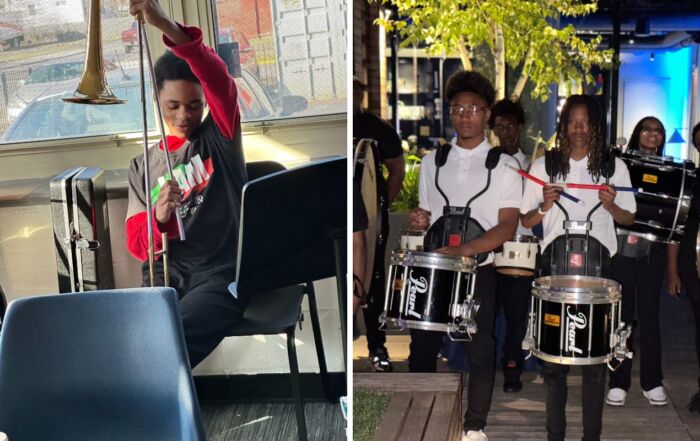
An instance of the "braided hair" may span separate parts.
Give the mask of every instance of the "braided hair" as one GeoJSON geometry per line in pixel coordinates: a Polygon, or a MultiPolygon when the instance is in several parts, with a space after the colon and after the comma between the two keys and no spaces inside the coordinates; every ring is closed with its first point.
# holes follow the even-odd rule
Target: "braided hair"
{"type": "Polygon", "coordinates": [[[600,178],[603,153],[605,145],[605,137],[603,129],[603,116],[600,107],[593,97],[586,95],[571,95],[566,99],[562,111],[557,127],[555,146],[561,153],[561,162],[559,170],[562,179],[566,179],[570,168],[569,163],[571,152],[567,130],[571,111],[574,106],[585,106],[587,110],[589,125],[588,152],[588,171],[596,183],[600,178]]]}

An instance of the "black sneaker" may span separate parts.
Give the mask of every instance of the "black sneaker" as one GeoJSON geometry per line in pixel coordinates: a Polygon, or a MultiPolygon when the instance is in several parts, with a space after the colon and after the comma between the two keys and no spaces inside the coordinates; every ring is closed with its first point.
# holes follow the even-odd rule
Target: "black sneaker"
{"type": "Polygon", "coordinates": [[[522,382],[518,379],[506,379],[505,381],[504,379],[503,391],[507,393],[514,393],[519,392],[522,388],[522,382]]]}
{"type": "Polygon", "coordinates": [[[376,372],[391,372],[393,369],[388,353],[385,348],[380,348],[369,354],[369,357],[373,367],[376,372]]]}
{"type": "Polygon", "coordinates": [[[522,383],[520,379],[521,370],[516,363],[513,367],[506,364],[503,370],[504,376],[504,380],[503,391],[507,393],[514,393],[519,392],[522,388],[522,383]]]}
{"type": "Polygon", "coordinates": [[[687,407],[688,410],[692,412],[700,413],[700,390],[694,394],[691,398],[691,400],[687,407]]]}

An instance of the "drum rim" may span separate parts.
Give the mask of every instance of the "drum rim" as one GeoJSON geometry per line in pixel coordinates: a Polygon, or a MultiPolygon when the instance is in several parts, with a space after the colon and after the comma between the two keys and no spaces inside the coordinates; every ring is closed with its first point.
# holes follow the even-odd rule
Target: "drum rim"
{"type": "Polygon", "coordinates": [[[504,245],[509,242],[526,243],[539,243],[540,239],[536,236],[532,235],[517,234],[510,240],[505,242],[504,245]]]}
{"type": "Polygon", "coordinates": [[[538,289],[564,293],[569,294],[580,294],[591,293],[595,294],[602,293],[620,293],[620,284],[614,280],[600,277],[573,275],[551,275],[537,278],[533,281],[533,290],[538,289]],[[570,279],[595,282],[600,282],[607,285],[594,291],[590,288],[574,287],[558,287],[553,289],[551,281],[552,282],[559,280],[567,280],[570,279]],[[545,281],[549,281],[551,283],[545,286],[545,281]]]}
{"type": "Polygon", "coordinates": [[[620,301],[622,297],[620,292],[575,293],[559,293],[561,292],[550,293],[546,290],[533,287],[531,293],[535,298],[552,303],[569,304],[597,305],[602,304],[614,304],[620,301]]]}
{"type": "Polygon", "coordinates": [[[457,328],[454,324],[439,322],[428,321],[410,320],[404,320],[403,321],[408,329],[415,329],[429,331],[452,332],[457,328]]]}
{"type": "Polygon", "coordinates": [[[464,256],[455,256],[439,253],[411,250],[406,250],[404,258],[401,263],[402,266],[426,268],[467,273],[475,273],[477,266],[476,259],[464,256]],[[407,264],[406,260],[413,260],[407,264]]]}

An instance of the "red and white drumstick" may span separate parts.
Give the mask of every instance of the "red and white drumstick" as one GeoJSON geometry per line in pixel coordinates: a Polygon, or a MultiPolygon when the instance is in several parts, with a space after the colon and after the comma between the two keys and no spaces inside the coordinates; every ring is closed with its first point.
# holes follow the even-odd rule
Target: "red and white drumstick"
{"type": "MultiPolygon", "coordinates": [[[[510,168],[515,171],[523,177],[541,186],[545,186],[546,184],[544,181],[522,170],[512,166],[506,165],[510,168]]],[[[559,194],[575,203],[585,206],[584,202],[577,198],[562,190],[559,194]]],[[[564,186],[567,184],[553,184],[559,186],[564,186]]]]}

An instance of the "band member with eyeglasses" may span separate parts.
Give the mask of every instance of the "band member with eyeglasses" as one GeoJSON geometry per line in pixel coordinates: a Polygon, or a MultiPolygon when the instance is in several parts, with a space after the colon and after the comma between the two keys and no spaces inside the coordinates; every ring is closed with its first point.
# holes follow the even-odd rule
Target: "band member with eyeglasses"
{"type": "Polygon", "coordinates": [[[504,99],[499,101],[492,107],[489,122],[489,126],[499,141],[499,146],[503,148],[505,152],[517,160],[520,169],[526,171],[530,168],[530,159],[523,151],[521,147],[521,135],[524,128],[525,120],[525,114],[523,108],[519,102],[515,102],[508,99],[504,99]]]}
{"type": "MultiPolygon", "coordinates": [[[[452,255],[471,256],[487,253],[487,257],[478,268],[476,275],[475,297],[482,302],[475,318],[478,329],[465,349],[470,368],[466,413],[463,426],[463,441],[484,441],[488,438],[483,431],[491,404],[495,375],[495,340],[494,335],[496,275],[491,251],[513,237],[518,223],[518,211],[522,195],[522,179],[507,166],[517,167],[517,162],[509,155],[489,155],[492,148],[485,136],[495,92],[489,80],[477,72],[460,71],[450,77],[445,88],[445,96],[449,103],[450,121],[457,135],[450,145],[443,146],[438,152],[432,152],[423,158],[419,186],[419,207],[411,211],[409,216],[412,227],[424,229],[438,221],[446,205],[464,207],[471,198],[471,218],[485,230],[483,234],[465,243],[436,250],[452,255]],[[494,163],[487,168],[487,158],[494,158],[494,163]],[[439,169],[438,189],[435,177],[439,169]]],[[[411,372],[435,372],[438,355],[445,333],[412,329],[409,362],[411,372]]]]}
{"type": "Polygon", "coordinates": [[[388,351],[385,346],[386,340],[385,332],[379,330],[379,317],[383,311],[385,294],[385,267],[384,263],[387,238],[389,234],[389,207],[400,191],[405,173],[405,166],[401,141],[395,129],[387,122],[370,112],[365,111],[362,107],[363,93],[363,85],[358,78],[353,78],[353,138],[358,139],[367,138],[377,140],[377,149],[375,159],[375,166],[377,182],[377,196],[380,206],[378,216],[381,220],[374,250],[374,255],[366,258],[374,264],[370,280],[365,280],[366,295],[363,312],[370,362],[376,372],[389,372],[393,370],[388,351]],[[385,180],[382,171],[382,164],[389,171],[385,180]]]}
{"type": "MultiPolygon", "coordinates": [[[[170,285],[178,291],[185,341],[191,366],[195,367],[214,349],[241,319],[248,299],[232,295],[226,287],[235,280],[237,240],[242,189],[247,179],[241,139],[240,114],[237,102],[237,87],[224,62],[212,49],[204,45],[202,32],[199,28],[180,25],[166,15],[156,0],[130,0],[130,14],[139,16],[163,34],[163,42],[169,50],[156,61],[154,68],[156,85],[162,107],[164,122],[168,129],[167,142],[172,162],[174,177],[167,176],[167,169],[161,149],[166,147],[161,141],[149,149],[150,175],[149,192],[144,189],[144,159],[142,153],[131,160],[129,171],[129,187],[126,229],[127,250],[137,259],[143,262],[144,285],[149,283],[146,197],[153,200],[153,225],[155,249],[162,249],[161,233],[166,233],[170,239],[169,254],[170,285]],[[179,242],[175,211],[180,211],[187,239],[179,242]],[[207,104],[210,113],[204,117],[207,104]]],[[[155,267],[157,279],[162,283],[163,267],[159,260],[155,267]]]]}
{"type": "MultiPolygon", "coordinates": [[[[503,311],[506,324],[506,329],[503,347],[503,373],[504,377],[503,390],[508,393],[519,392],[522,388],[522,383],[520,379],[524,363],[522,343],[526,333],[530,300],[530,292],[533,276],[527,276],[504,274],[499,272],[496,276],[497,280],[496,299],[496,315],[503,311]]],[[[489,125],[498,139],[499,145],[508,154],[516,160],[520,169],[527,171],[530,165],[530,160],[520,147],[520,140],[525,121],[524,111],[520,103],[506,99],[499,101],[492,107],[489,125]]],[[[532,230],[524,228],[519,221],[516,233],[520,235],[533,236],[532,230]]]]}
{"type": "MultiPolygon", "coordinates": [[[[681,283],[684,288],[687,297],[689,298],[693,313],[695,325],[695,347],[698,363],[700,367],[700,263],[697,252],[698,240],[698,233],[700,222],[700,179],[696,178],[694,183],[693,194],[688,217],[680,244],[670,244],[667,248],[668,253],[667,268],[667,290],[670,295],[678,297],[681,291],[681,283]]],[[[698,377],[698,390],[692,397],[687,407],[691,412],[700,413],[700,377],[698,377]]],[[[692,143],[696,150],[700,153],[700,122],[692,130],[692,143]]]]}
{"type": "MultiPolygon", "coordinates": [[[[529,180],[526,182],[521,209],[523,227],[530,228],[541,222],[543,226],[543,256],[542,275],[583,275],[605,277],[609,275],[610,257],[618,251],[614,222],[624,225],[633,224],[636,207],[634,196],[629,192],[616,193],[614,186],[630,186],[629,172],[623,161],[606,153],[603,114],[594,98],[586,95],[573,95],[566,99],[557,127],[555,156],[552,152],[534,161],[529,174],[551,184],[543,186],[529,180]],[[565,219],[574,221],[590,219],[590,235],[586,235],[585,243],[572,244],[566,239],[571,237],[564,231],[565,219]],[[600,184],[608,182],[602,191],[567,189],[567,193],[583,201],[585,206],[560,197],[562,183],[600,184]],[[573,244],[578,249],[587,250],[587,258],[568,252],[573,244]],[[563,248],[565,262],[558,261],[563,248]]],[[[546,394],[546,425],[548,441],[564,441],[566,430],[567,377],[570,366],[543,361],[542,375],[544,379],[546,394]]],[[[605,392],[605,364],[581,366],[582,374],[583,441],[600,440],[605,392]]],[[[578,236],[574,241],[581,242],[578,236]]]]}
{"type": "MultiPolygon", "coordinates": [[[[618,234],[618,254],[612,259],[612,278],[622,286],[621,320],[639,329],[640,349],[639,353],[640,373],[640,385],[644,396],[653,406],[662,406],[667,404],[668,400],[662,381],[661,339],[659,317],[660,298],[666,267],[666,245],[631,233],[618,234]],[[638,320],[635,322],[635,309],[638,320]]],[[[640,120],[633,130],[626,153],[637,153],[643,156],[661,156],[665,143],[665,129],[660,120],[651,115],[640,120]]],[[[631,384],[633,358],[624,360],[616,370],[609,373],[609,390],[605,400],[608,405],[623,406],[631,384]]],[[[633,351],[633,333],[628,340],[628,347],[633,351]]]]}

